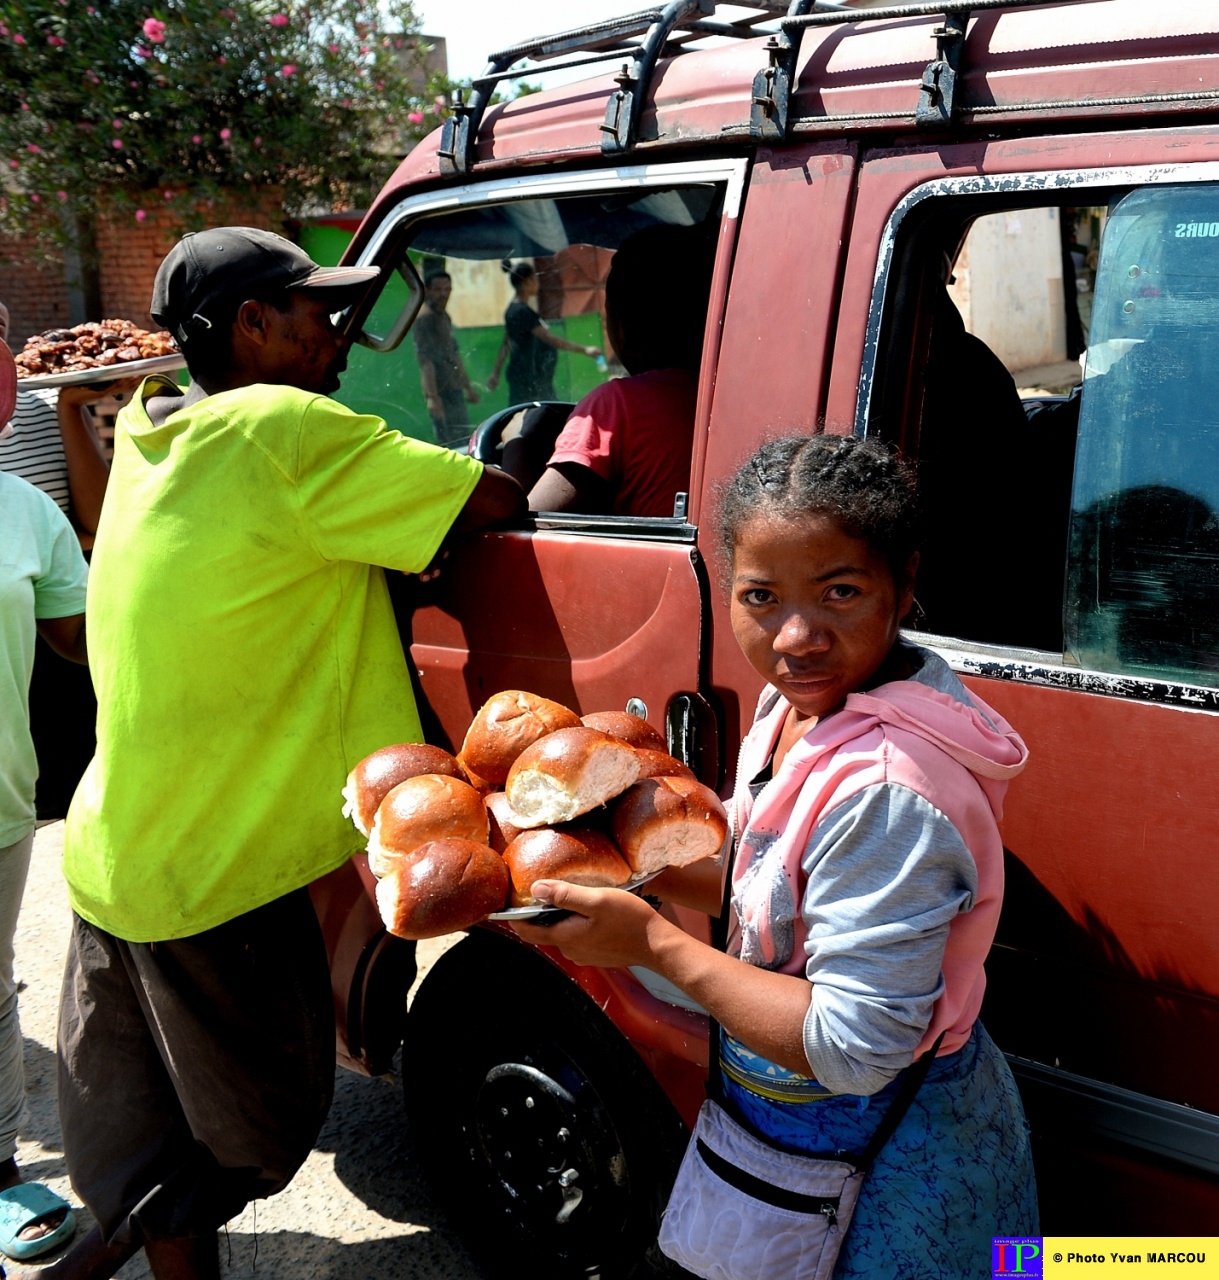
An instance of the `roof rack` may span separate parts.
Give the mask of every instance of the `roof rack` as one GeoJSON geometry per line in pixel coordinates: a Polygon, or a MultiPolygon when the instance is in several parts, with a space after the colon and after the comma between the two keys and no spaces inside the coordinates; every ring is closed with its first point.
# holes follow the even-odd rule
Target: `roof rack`
{"type": "MultiPolygon", "coordinates": [[[[557,34],[526,41],[490,55],[486,71],[473,81],[468,103],[458,93],[451,117],[445,121],[438,156],[442,175],[467,174],[473,168],[478,131],[494,90],[500,83],[538,73],[538,65],[514,69],[521,60],[547,64],[542,70],[554,70],[624,59],[616,81],[618,87],[608,101],[602,132],[602,152],[610,155],[628,152],[637,142],[640,115],[658,58],[680,52],[692,41],[712,36],[746,39],[758,37],[757,27],[791,11],[786,0],[732,0],[733,7],[762,11],[755,15],[731,21],[716,21],[717,0],[670,0],[662,5],[557,34]]],[[[815,0],[818,11],[837,11],[845,6],[815,0]]]]}
{"type": "Polygon", "coordinates": [[[1060,4],[1065,0],[942,0],[938,3],[905,3],[873,8],[818,12],[821,7],[807,0],[793,0],[777,31],[765,44],[770,64],[756,75],[753,85],[750,134],[764,141],[778,141],[787,137],[789,129],[789,102],[803,32],[809,28],[856,22],[942,16],[943,25],[935,29],[936,55],[923,72],[915,115],[916,124],[927,126],[951,123],[957,110],[956,85],[967,26],[972,13],[990,10],[1028,8],[1060,4]]]}

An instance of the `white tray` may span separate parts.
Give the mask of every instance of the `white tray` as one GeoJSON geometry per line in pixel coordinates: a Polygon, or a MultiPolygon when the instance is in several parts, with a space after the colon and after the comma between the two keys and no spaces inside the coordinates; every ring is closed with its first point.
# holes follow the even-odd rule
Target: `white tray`
{"type": "Polygon", "coordinates": [[[179,353],[170,355],[117,363],[107,366],[42,375],[18,376],[17,390],[28,390],[78,385],[92,385],[132,377],[145,377],[154,373],[167,372],[185,367],[185,358],[179,353]]]}

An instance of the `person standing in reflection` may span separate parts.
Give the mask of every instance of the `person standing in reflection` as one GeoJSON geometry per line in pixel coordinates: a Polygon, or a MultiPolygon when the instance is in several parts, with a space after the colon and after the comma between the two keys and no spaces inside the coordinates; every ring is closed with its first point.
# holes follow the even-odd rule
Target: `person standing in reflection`
{"type": "Polygon", "coordinates": [[[505,336],[486,386],[493,391],[498,387],[501,371],[507,359],[508,401],[510,405],[556,399],[553,381],[559,350],[569,351],[595,359],[603,355],[601,348],[574,343],[555,334],[529,303],[539,292],[539,281],[535,268],[527,262],[513,264],[506,258],[500,266],[508,274],[515,296],[505,313],[505,336]]]}
{"type": "Polygon", "coordinates": [[[412,332],[427,408],[433,424],[437,443],[447,447],[463,447],[469,434],[467,403],[477,404],[479,400],[465,369],[452,329],[452,321],[446,310],[452,291],[451,276],[441,268],[426,273],[424,303],[412,332]]]}

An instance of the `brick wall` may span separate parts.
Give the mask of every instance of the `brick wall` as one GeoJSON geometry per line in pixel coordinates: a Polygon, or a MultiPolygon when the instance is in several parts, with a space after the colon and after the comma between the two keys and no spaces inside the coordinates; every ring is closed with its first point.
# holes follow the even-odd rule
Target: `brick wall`
{"type": "Polygon", "coordinates": [[[0,300],[6,304],[10,312],[11,326],[9,343],[15,350],[19,350],[29,335],[70,324],[69,300],[63,278],[63,265],[48,264],[34,251],[32,239],[28,237],[0,237],[0,300]]]}
{"type": "MultiPolygon", "coordinates": [[[[185,227],[181,213],[170,204],[153,205],[152,199],[162,200],[160,192],[151,192],[143,219],[137,220],[130,211],[100,220],[97,233],[103,318],[127,318],[144,327],[154,327],[148,312],[156,269],[185,227]]],[[[9,344],[17,351],[29,335],[71,323],[62,264],[46,263],[28,238],[0,237],[0,298],[10,309],[12,325],[9,344]]],[[[219,203],[204,210],[207,225],[248,224],[283,233],[285,225],[280,192],[270,189],[260,193],[256,206],[219,203]]]]}

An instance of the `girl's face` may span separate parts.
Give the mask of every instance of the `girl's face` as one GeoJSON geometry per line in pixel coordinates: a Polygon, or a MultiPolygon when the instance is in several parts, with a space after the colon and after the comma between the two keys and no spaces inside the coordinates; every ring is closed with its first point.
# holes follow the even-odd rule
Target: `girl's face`
{"type": "Polygon", "coordinates": [[[896,639],[900,622],[912,606],[917,555],[913,556],[904,583],[896,583],[890,563],[827,516],[779,517],[759,514],[742,526],[733,555],[731,617],[734,633],[748,661],[770,683],[779,689],[800,715],[822,717],[841,706],[848,694],[865,686],[887,657],[896,639]]]}

